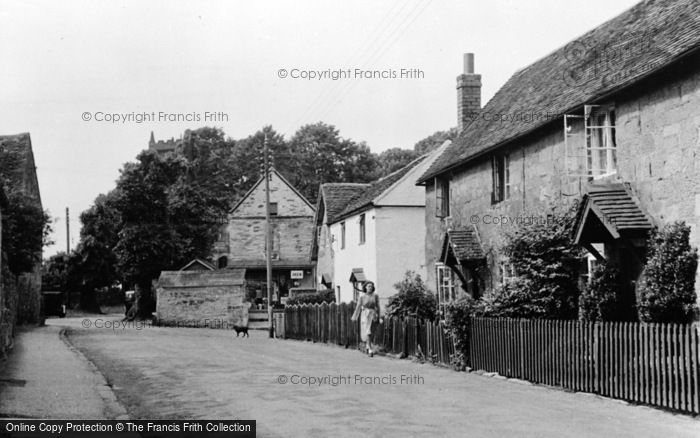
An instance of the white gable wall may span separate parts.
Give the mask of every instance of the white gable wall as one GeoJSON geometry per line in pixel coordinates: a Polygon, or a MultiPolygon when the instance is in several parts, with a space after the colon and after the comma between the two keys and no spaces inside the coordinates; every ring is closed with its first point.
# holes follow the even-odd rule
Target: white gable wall
{"type": "Polygon", "coordinates": [[[366,240],[364,244],[359,244],[359,214],[344,219],[346,226],[346,233],[345,248],[341,249],[341,221],[331,225],[331,232],[333,236],[334,266],[334,287],[340,287],[340,302],[350,302],[353,298],[353,287],[349,280],[353,268],[362,268],[366,278],[377,283],[377,257],[375,209],[370,209],[364,212],[366,216],[366,240]]]}

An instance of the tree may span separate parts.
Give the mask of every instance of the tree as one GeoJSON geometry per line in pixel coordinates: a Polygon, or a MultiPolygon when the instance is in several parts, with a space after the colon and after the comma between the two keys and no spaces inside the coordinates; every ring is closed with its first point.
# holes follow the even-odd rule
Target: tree
{"type": "Polygon", "coordinates": [[[412,150],[397,148],[392,148],[387,150],[386,150],[379,154],[378,161],[380,168],[381,175],[387,175],[404,167],[415,159],[420,155],[418,153],[412,150]]]}
{"type": "Polygon", "coordinates": [[[60,252],[43,261],[42,266],[42,290],[47,291],[66,291],[67,287],[69,256],[64,252],[60,252]]]}
{"type": "Polygon", "coordinates": [[[447,131],[438,131],[419,141],[414,146],[414,150],[419,156],[439,148],[446,140],[453,140],[458,137],[457,127],[448,129],[447,131]]]}
{"type": "Polygon", "coordinates": [[[41,252],[43,246],[50,243],[49,238],[51,231],[51,224],[50,217],[47,211],[43,210],[38,202],[18,191],[8,193],[8,204],[2,213],[2,249],[6,254],[10,271],[16,275],[25,272],[31,272],[37,264],[41,262],[41,252]]]}
{"type": "Polygon", "coordinates": [[[86,311],[99,312],[99,307],[95,295],[97,289],[111,286],[120,279],[115,248],[119,239],[119,232],[121,228],[121,215],[116,206],[116,202],[119,196],[119,192],[114,190],[106,195],[102,194],[97,197],[91,207],[80,215],[81,224],[80,241],[77,247],[71,256],[69,265],[68,282],[70,289],[77,289],[80,294],[80,308],[86,311]]]}
{"type": "Polygon", "coordinates": [[[158,277],[161,271],[173,267],[180,256],[183,245],[169,222],[168,207],[168,194],[171,187],[184,172],[185,167],[184,162],[180,157],[162,157],[152,152],[143,152],[137,157],[138,163],[127,163],[121,173],[117,186],[119,195],[115,201],[115,206],[122,217],[122,227],[119,234],[119,240],[115,247],[119,267],[126,282],[136,286],[136,299],[133,316],[146,317],[154,310],[151,282],[158,277]]]}
{"type": "Polygon", "coordinates": [[[181,155],[163,156],[150,152],[139,154],[137,163],[127,163],[117,183],[117,197],[114,204],[122,220],[118,241],[114,247],[119,269],[127,283],[135,285],[136,301],[132,317],[148,317],[154,309],[152,283],[163,270],[177,269],[194,258],[208,258],[220,227],[222,218],[226,218],[229,202],[207,188],[206,181],[209,176],[206,172],[201,172],[199,159],[207,160],[206,153],[194,142],[190,151],[190,159],[181,155]]]}
{"type": "Polygon", "coordinates": [[[437,301],[435,296],[426,288],[420,275],[412,271],[407,271],[403,279],[393,286],[399,292],[389,298],[388,305],[385,314],[389,317],[395,316],[399,317],[414,316],[420,319],[434,320],[437,308],[437,301]]]}
{"type": "MultiPolygon", "coordinates": [[[[289,148],[292,154],[288,163],[292,166],[287,173],[284,168],[279,168],[295,187],[301,191],[311,202],[315,202],[320,184],[334,182],[369,182],[375,180],[381,175],[376,155],[371,152],[365,143],[356,143],[352,140],[340,138],[339,131],[333,126],[321,122],[303,126],[293,136],[289,143],[289,148]]],[[[276,162],[280,161],[275,157],[276,162]]]]}
{"type": "Polygon", "coordinates": [[[689,241],[690,227],[683,222],[675,222],[665,226],[662,230],[652,233],[648,241],[648,255],[639,289],[640,298],[639,311],[640,319],[645,322],[680,323],[691,323],[697,311],[695,284],[695,279],[698,262],[697,248],[692,248],[689,241]]]}

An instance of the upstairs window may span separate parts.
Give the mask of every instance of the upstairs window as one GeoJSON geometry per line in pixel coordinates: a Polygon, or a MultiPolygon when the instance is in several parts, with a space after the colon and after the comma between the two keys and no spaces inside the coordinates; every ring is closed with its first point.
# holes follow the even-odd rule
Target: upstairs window
{"type": "Polygon", "coordinates": [[[364,244],[366,240],[366,231],[365,218],[365,214],[361,214],[359,220],[359,244],[364,244]]]}
{"type": "Polygon", "coordinates": [[[270,215],[273,216],[277,216],[278,214],[278,203],[276,202],[270,202],[270,215]]]}
{"type": "Polygon", "coordinates": [[[509,154],[499,154],[492,157],[492,204],[494,204],[510,198],[510,193],[511,187],[510,183],[509,158],[509,154]]]}
{"type": "Polygon", "coordinates": [[[615,174],[617,170],[616,150],[615,115],[614,107],[610,106],[585,106],[585,130],[587,153],[588,175],[593,178],[598,178],[615,174]]]}
{"type": "Polygon", "coordinates": [[[450,216],[450,180],[444,177],[435,179],[436,191],[436,217],[444,218],[450,216]]]}

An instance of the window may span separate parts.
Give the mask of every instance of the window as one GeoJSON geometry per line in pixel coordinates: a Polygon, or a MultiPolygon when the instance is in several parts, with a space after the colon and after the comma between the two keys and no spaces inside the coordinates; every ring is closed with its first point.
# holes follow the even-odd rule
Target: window
{"type": "Polygon", "coordinates": [[[447,266],[439,262],[436,266],[436,271],[438,295],[438,303],[441,307],[450,302],[455,300],[455,290],[452,270],[447,266]]]}
{"type": "Polygon", "coordinates": [[[500,154],[492,156],[492,203],[497,203],[509,198],[510,196],[510,182],[509,159],[509,155],[505,154],[500,154]]]}
{"type": "Polygon", "coordinates": [[[278,203],[276,202],[270,202],[270,215],[273,216],[277,216],[278,214],[278,203]]]}
{"type": "Polygon", "coordinates": [[[364,245],[366,238],[365,214],[361,214],[359,220],[359,243],[364,245]]]}
{"type": "Polygon", "coordinates": [[[602,177],[615,174],[617,169],[616,154],[615,117],[615,112],[614,108],[609,106],[605,107],[592,106],[586,108],[586,130],[588,175],[593,178],[602,177]]]}
{"type": "Polygon", "coordinates": [[[442,218],[450,216],[450,186],[449,179],[445,178],[435,178],[436,200],[436,217],[440,217],[442,218]]]}
{"type": "Polygon", "coordinates": [[[226,256],[220,256],[217,261],[217,265],[219,269],[222,269],[227,267],[228,261],[226,256]]]}
{"type": "Polygon", "coordinates": [[[340,227],[340,235],[341,233],[340,240],[340,248],[343,249],[345,248],[345,222],[341,222],[340,227]]]}
{"type": "Polygon", "coordinates": [[[501,278],[501,285],[505,285],[514,280],[517,276],[514,265],[506,261],[502,261],[500,264],[501,278]]]}

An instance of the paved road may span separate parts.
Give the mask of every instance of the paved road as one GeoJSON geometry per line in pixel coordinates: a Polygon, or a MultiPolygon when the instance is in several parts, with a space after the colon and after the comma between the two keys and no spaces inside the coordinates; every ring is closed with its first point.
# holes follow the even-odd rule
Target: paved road
{"type": "Polygon", "coordinates": [[[80,320],[63,320],[57,322],[72,324],[68,339],[99,367],[133,418],[185,419],[253,419],[258,421],[258,437],[380,436],[385,437],[423,436],[548,437],[700,437],[700,420],[602,398],[454,371],[429,365],[382,357],[369,358],[353,350],[305,342],[268,339],[266,332],[252,331],[249,339],[236,338],[234,333],[222,330],[151,327],[93,328],[106,323],[91,319],[92,329],[83,329],[80,320]],[[311,378],[334,377],[337,384],[305,385],[301,381],[311,378]]]}

